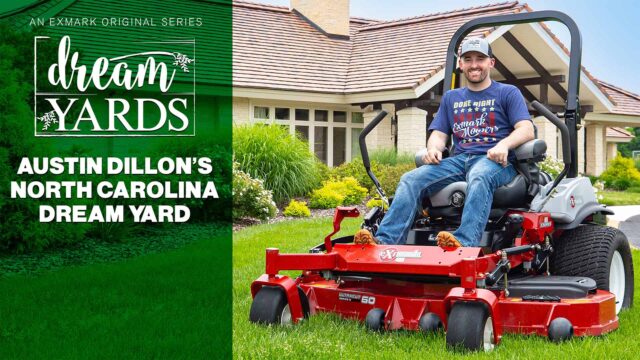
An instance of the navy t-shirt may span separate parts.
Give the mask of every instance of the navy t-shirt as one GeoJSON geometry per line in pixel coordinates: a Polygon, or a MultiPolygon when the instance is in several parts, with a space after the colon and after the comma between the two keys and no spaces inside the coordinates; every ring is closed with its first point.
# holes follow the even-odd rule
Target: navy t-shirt
{"type": "Polygon", "coordinates": [[[472,91],[465,87],[451,90],[446,92],[443,97],[438,111],[428,130],[437,130],[449,135],[453,134],[453,140],[455,147],[455,154],[484,154],[512,132],[516,123],[522,120],[531,120],[523,96],[515,86],[493,81],[489,87],[480,91],[472,91]]]}

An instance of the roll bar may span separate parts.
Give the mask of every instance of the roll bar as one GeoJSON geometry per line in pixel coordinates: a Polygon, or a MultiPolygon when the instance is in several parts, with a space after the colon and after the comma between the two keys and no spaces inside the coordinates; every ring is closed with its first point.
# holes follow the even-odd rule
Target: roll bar
{"type": "Polygon", "coordinates": [[[487,27],[546,21],[557,21],[563,23],[569,30],[571,37],[567,98],[564,115],[564,122],[568,130],[569,144],[570,151],[563,154],[570,154],[569,162],[564,161],[568,166],[568,177],[577,177],[577,126],[580,122],[579,103],[579,86],[581,65],[582,43],[581,35],[575,22],[567,15],[561,12],[548,10],[534,12],[484,17],[474,19],[466,23],[457,30],[450,41],[447,50],[443,93],[454,86],[452,81],[455,68],[455,56],[462,40],[470,33],[478,28],[487,27]]]}

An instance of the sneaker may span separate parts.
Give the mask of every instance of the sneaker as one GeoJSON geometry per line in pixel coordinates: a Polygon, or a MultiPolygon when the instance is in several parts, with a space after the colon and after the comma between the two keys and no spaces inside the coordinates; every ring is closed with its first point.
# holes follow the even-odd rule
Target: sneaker
{"type": "Polygon", "coordinates": [[[442,248],[457,248],[462,246],[460,242],[456,239],[454,235],[450,233],[445,231],[442,231],[438,233],[436,238],[438,246],[442,248]]]}
{"type": "Polygon", "coordinates": [[[356,244],[363,245],[367,244],[372,245],[377,245],[378,243],[377,239],[373,236],[369,230],[365,229],[359,229],[354,236],[354,243],[356,244]]]}

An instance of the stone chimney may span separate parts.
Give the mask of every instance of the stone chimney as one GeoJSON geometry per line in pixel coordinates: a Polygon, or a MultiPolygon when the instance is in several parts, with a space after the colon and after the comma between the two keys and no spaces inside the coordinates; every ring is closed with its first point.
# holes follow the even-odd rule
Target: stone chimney
{"type": "Polygon", "coordinates": [[[316,26],[322,31],[330,35],[336,35],[342,37],[349,37],[349,0],[291,0],[290,6],[292,10],[296,11],[316,26]]]}

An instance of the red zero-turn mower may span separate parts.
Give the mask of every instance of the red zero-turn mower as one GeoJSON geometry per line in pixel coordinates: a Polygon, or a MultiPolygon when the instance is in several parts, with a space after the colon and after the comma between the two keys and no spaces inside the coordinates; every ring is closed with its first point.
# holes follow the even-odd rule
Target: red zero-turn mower
{"type": "MultiPolygon", "coordinates": [[[[532,140],[516,149],[518,175],[514,180],[496,191],[490,217],[479,246],[445,249],[436,246],[435,235],[442,230],[450,231],[458,227],[465,196],[466,182],[454,183],[421,201],[425,210],[416,214],[406,245],[355,245],[352,236],[330,239],[339,230],[342,218],[360,216],[356,208],[338,207],[334,219],[334,231],[307,254],[281,254],[274,248],[266,249],[266,272],[250,285],[253,299],[249,317],[252,322],[270,324],[295,323],[319,311],[338,313],[345,317],[361,319],[371,331],[402,329],[432,331],[445,327],[447,346],[478,350],[491,350],[505,332],[543,335],[556,342],[575,336],[602,335],[618,328],[618,312],[632,305],[634,286],[631,251],[625,235],[617,229],[596,224],[593,217],[598,214],[613,214],[610,210],[598,203],[589,178],[577,177],[577,126],[580,122],[578,93],[580,72],[581,40],[577,25],[566,15],[553,10],[474,19],[462,26],[454,35],[449,44],[446,62],[444,87],[451,85],[454,68],[454,54],[462,39],[473,30],[483,27],[554,20],[564,23],[572,34],[566,107],[563,121],[541,104],[534,101],[532,107],[561,130],[564,169],[554,180],[536,165],[545,158],[546,144],[541,140],[532,140]],[[302,270],[302,274],[294,279],[278,274],[282,270],[302,270]]],[[[359,140],[365,168],[385,202],[386,197],[371,169],[364,137],[387,115],[383,110],[363,131],[359,140]]],[[[364,216],[363,226],[375,234],[385,211],[375,208],[364,216]]],[[[415,156],[419,167],[422,155],[415,156]]]]}

